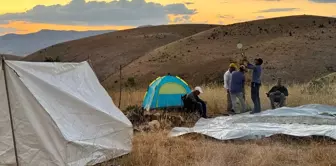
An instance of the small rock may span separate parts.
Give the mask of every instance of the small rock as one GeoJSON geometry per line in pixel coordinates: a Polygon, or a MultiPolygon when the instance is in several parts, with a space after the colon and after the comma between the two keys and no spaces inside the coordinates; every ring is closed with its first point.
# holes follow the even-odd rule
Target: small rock
{"type": "Polygon", "coordinates": [[[150,122],[149,121],[148,125],[151,131],[152,131],[160,129],[161,126],[159,121],[158,120],[154,120],[150,122]]]}
{"type": "Polygon", "coordinates": [[[170,116],[169,119],[172,123],[174,126],[180,126],[185,122],[183,117],[181,116],[170,116]]]}
{"type": "Polygon", "coordinates": [[[139,129],[138,130],[142,132],[147,132],[151,130],[150,126],[148,125],[142,125],[138,127],[139,129]]]}
{"type": "Polygon", "coordinates": [[[151,114],[151,119],[152,121],[157,120],[158,121],[160,119],[161,115],[158,111],[157,113],[156,113],[152,115],[151,114]]]}

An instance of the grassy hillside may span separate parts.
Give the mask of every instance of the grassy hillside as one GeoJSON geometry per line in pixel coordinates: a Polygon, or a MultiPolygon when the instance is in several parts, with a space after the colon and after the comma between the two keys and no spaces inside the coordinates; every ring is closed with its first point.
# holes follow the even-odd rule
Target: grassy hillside
{"type": "MultiPolygon", "coordinates": [[[[286,82],[306,82],[316,77],[336,71],[334,63],[336,60],[336,48],[334,44],[336,41],[336,18],[309,16],[292,16],[253,21],[249,22],[217,27],[171,43],[156,49],[150,52],[131,63],[123,69],[123,74],[126,83],[128,78],[132,78],[139,86],[143,87],[158,76],[167,74],[168,72],[174,75],[178,75],[190,82],[197,84],[213,81],[222,81],[222,75],[227,69],[229,62],[241,59],[241,53],[236,46],[239,41],[244,44],[243,50],[248,58],[252,61],[254,57],[262,57],[265,61],[264,67],[263,81],[267,83],[272,82],[278,77],[283,77],[286,82]]],[[[115,83],[118,78],[118,72],[103,83],[113,87],[119,86],[115,83]]]]}
{"type": "Polygon", "coordinates": [[[336,71],[334,63],[336,59],[336,18],[309,16],[304,15],[274,18],[234,24],[225,26],[188,24],[184,25],[169,25],[145,27],[119,31],[60,44],[44,49],[24,58],[24,60],[37,61],[42,61],[44,56],[59,57],[63,61],[84,61],[90,57],[94,69],[104,86],[111,89],[118,88],[119,84],[119,65],[123,65],[123,85],[127,84],[131,81],[131,86],[145,87],[156,77],[169,73],[180,76],[188,82],[199,84],[214,81],[222,81],[222,76],[231,61],[239,61],[242,53],[236,47],[238,42],[244,43],[243,51],[250,60],[257,56],[262,57],[265,61],[264,67],[263,82],[268,83],[272,82],[278,77],[283,77],[286,82],[305,82],[323,75],[336,71]]]}
{"type": "Polygon", "coordinates": [[[137,28],[128,30],[119,31],[72,41],[59,44],[46,48],[24,58],[24,60],[31,61],[43,61],[45,56],[49,56],[55,58],[59,56],[62,61],[69,61],[74,62],[85,61],[90,57],[92,63],[95,71],[101,81],[102,81],[111,74],[118,71],[120,65],[126,65],[150,51],[154,49],[180,39],[214,27],[216,25],[200,25],[196,24],[194,25],[173,25],[137,28]]]}

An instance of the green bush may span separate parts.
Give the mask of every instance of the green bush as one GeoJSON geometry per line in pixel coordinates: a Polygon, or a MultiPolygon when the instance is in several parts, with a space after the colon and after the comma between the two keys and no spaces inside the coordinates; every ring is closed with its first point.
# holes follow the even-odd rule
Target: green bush
{"type": "Polygon", "coordinates": [[[127,83],[126,83],[128,87],[134,87],[136,85],[135,78],[134,77],[130,77],[127,79],[127,83]]]}

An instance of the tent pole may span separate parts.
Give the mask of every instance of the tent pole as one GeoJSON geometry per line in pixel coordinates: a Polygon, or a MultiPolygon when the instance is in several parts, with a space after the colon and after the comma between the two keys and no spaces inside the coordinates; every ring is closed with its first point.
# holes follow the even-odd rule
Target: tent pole
{"type": "Polygon", "coordinates": [[[119,95],[119,102],[118,106],[120,110],[121,100],[122,95],[121,97],[122,89],[122,82],[121,84],[122,78],[122,71],[121,73],[122,69],[122,65],[120,65],[119,73],[120,77],[119,84],[120,82],[119,92],[120,90],[119,95]]]}
{"type": "Polygon", "coordinates": [[[11,126],[12,135],[14,148],[16,163],[17,166],[19,166],[18,154],[17,152],[16,141],[14,129],[14,125],[13,120],[11,107],[9,95],[7,79],[5,65],[5,59],[3,55],[2,56],[2,68],[4,75],[5,84],[7,99],[9,111],[11,126]]]}

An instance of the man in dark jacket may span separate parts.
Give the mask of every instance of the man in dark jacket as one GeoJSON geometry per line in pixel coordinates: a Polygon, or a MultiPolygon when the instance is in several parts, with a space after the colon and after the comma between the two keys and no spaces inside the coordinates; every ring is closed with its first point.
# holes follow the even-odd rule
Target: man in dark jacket
{"type": "Polygon", "coordinates": [[[284,106],[286,101],[286,97],[289,95],[286,87],[282,85],[281,80],[281,78],[278,78],[277,85],[273,86],[267,94],[267,97],[269,97],[271,104],[272,109],[275,109],[275,102],[279,103],[279,106],[282,107],[284,106]]]}
{"type": "Polygon", "coordinates": [[[186,96],[187,100],[191,101],[192,103],[196,105],[196,107],[199,112],[201,116],[201,117],[206,118],[207,118],[206,102],[202,100],[198,97],[201,93],[203,93],[202,89],[200,88],[202,87],[196,86],[198,87],[194,87],[196,88],[186,96]]]}

